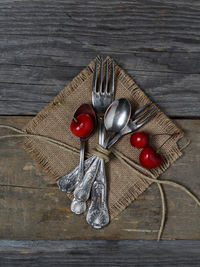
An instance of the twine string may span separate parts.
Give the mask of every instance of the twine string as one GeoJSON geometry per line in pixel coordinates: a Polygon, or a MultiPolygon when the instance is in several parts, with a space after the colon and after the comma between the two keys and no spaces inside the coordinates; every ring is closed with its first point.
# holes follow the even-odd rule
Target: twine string
{"type": "Polygon", "coordinates": [[[178,188],[182,190],[186,193],[200,206],[200,200],[184,186],[176,182],[175,182],[168,180],[157,180],[153,173],[146,169],[141,166],[128,158],[122,154],[122,153],[115,149],[112,149],[113,154],[122,162],[127,166],[132,169],[132,171],[136,173],[139,177],[146,180],[150,182],[154,182],[159,184],[163,184],[170,185],[174,187],[178,188]]]}
{"type": "Polygon", "coordinates": [[[157,184],[157,185],[159,189],[161,198],[162,210],[162,214],[161,219],[160,226],[157,238],[157,241],[160,241],[161,236],[164,229],[164,227],[166,219],[165,216],[166,218],[166,203],[164,194],[162,185],[158,183],[157,184]]]}
{"type": "Polygon", "coordinates": [[[101,158],[105,160],[103,161],[107,162],[105,163],[109,162],[109,156],[111,152],[111,151],[102,147],[101,145],[97,144],[96,148],[94,149],[92,149],[92,153],[101,158]]]}
{"type": "MultiPolygon", "coordinates": [[[[131,169],[133,173],[137,174],[138,177],[147,181],[151,183],[156,183],[159,189],[160,194],[161,198],[162,208],[162,214],[160,226],[157,239],[159,241],[161,237],[164,227],[165,223],[166,209],[166,203],[163,190],[162,185],[166,184],[182,190],[187,194],[200,206],[200,200],[189,190],[184,186],[178,183],[168,180],[158,180],[154,174],[140,165],[126,157],[124,154],[112,147],[110,150],[105,149],[98,145],[97,144],[96,150],[91,151],[96,155],[102,158],[107,162],[109,161],[109,155],[111,152],[124,164],[131,169]]],[[[35,138],[48,143],[53,144],[58,147],[64,149],[69,152],[75,153],[75,154],[79,155],[79,150],[73,147],[62,142],[56,140],[52,138],[40,135],[26,133],[26,132],[14,127],[2,124],[0,124],[0,128],[5,128],[16,132],[19,134],[4,135],[0,136],[0,140],[5,138],[22,137],[28,137],[35,138]]],[[[93,154],[87,153],[86,156],[88,157],[93,154]]]]}

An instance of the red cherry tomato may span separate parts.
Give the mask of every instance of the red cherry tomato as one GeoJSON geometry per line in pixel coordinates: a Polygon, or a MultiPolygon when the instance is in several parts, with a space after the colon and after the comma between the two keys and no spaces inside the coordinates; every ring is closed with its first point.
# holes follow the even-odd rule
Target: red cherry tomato
{"type": "Polygon", "coordinates": [[[141,165],[148,169],[155,168],[161,165],[162,161],[162,156],[158,153],[155,150],[152,146],[148,146],[144,148],[140,154],[140,161],[141,165]]]}
{"type": "Polygon", "coordinates": [[[133,133],[130,138],[131,145],[137,148],[143,148],[147,146],[149,141],[149,137],[147,133],[143,132],[135,132],[137,133],[133,133]]]}
{"type": "Polygon", "coordinates": [[[82,113],[76,117],[77,121],[77,122],[74,120],[72,120],[70,127],[72,133],[77,136],[80,137],[88,137],[90,135],[94,128],[93,121],[90,115],[88,114],[82,113]]]}

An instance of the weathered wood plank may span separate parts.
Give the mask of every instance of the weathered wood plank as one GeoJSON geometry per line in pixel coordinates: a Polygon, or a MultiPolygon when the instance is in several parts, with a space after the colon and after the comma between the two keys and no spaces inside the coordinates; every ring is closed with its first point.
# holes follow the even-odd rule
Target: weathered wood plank
{"type": "Polygon", "coordinates": [[[199,92],[200,76],[199,50],[200,8],[198,1],[147,1],[120,1],[116,0],[99,2],[93,1],[65,1],[61,0],[39,1],[22,1],[6,0],[0,3],[0,37],[0,47],[1,51],[0,66],[0,114],[21,115],[35,114],[41,109],[93,59],[97,54],[112,55],[117,61],[136,81],[145,91],[168,115],[176,117],[199,117],[200,111],[200,96],[199,92]]]}
{"type": "Polygon", "coordinates": [[[39,267],[48,266],[116,266],[182,266],[199,266],[200,256],[200,241],[163,241],[159,243],[152,241],[72,241],[0,241],[0,264],[5,267],[12,266],[41,266],[39,267]]]}
{"type": "MultiPolygon", "coordinates": [[[[47,103],[53,99],[66,84],[70,82],[73,78],[84,67],[74,67],[58,65],[54,66],[50,64],[45,66],[47,57],[43,57],[43,63],[45,67],[41,67],[36,65],[30,66],[26,66],[3,65],[0,70],[0,96],[0,114],[35,114],[44,107],[47,103]],[[8,72],[10,76],[8,77],[8,72]]],[[[177,73],[161,71],[154,71],[142,69],[138,70],[136,66],[133,71],[130,66],[128,72],[152,99],[154,101],[170,116],[190,117],[199,116],[200,112],[199,101],[200,101],[199,86],[199,73],[190,73],[186,74],[179,71],[177,73]]],[[[147,54],[143,53],[134,60],[134,56],[132,56],[132,62],[138,63],[143,57],[144,61],[142,64],[146,64],[146,61],[152,61],[156,53],[147,54]]],[[[158,65],[170,64],[167,54],[158,65]]],[[[174,59],[169,68],[175,68],[175,61],[181,56],[179,52],[178,57],[174,56],[174,59]]],[[[192,63],[197,69],[194,71],[198,71],[198,65],[195,61],[197,61],[199,57],[195,57],[192,59],[192,63]]],[[[147,63],[148,68],[154,69],[157,63],[150,64],[150,62],[147,63]]],[[[183,69],[184,64],[188,63],[181,59],[180,65],[183,69]]],[[[126,60],[124,57],[124,61],[120,59],[121,63],[124,62],[122,65],[126,68],[126,60]]],[[[88,60],[85,65],[89,64],[89,58],[88,60]]],[[[41,56],[37,55],[38,59],[41,56]]]]}
{"type": "Polygon", "coordinates": [[[148,4],[145,0],[139,1],[132,1],[130,2],[117,0],[96,2],[97,1],[85,1],[82,3],[79,1],[51,0],[47,2],[43,0],[31,1],[8,1],[1,2],[1,19],[3,28],[1,28],[0,33],[5,37],[5,28],[7,35],[34,36],[46,36],[71,37],[67,44],[71,44],[70,40],[76,44],[80,43],[85,44],[85,48],[89,47],[96,49],[96,47],[103,46],[107,43],[114,51],[118,48],[120,42],[122,50],[129,49],[132,51],[140,49],[151,49],[154,51],[172,50],[183,51],[188,48],[195,52],[199,51],[199,41],[198,37],[199,33],[199,3],[196,1],[148,1],[148,4]]]}
{"type": "MultiPolygon", "coordinates": [[[[0,239],[50,239],[54,240],[61,239],[109,239],[113,240],[128,239],[156,239],[161,217],[161,206],[159,192],[155,184],[152,186],[115,219],[109,226],[97,231],[88,226],[85,220],[85,216],[76,216],[70,212],[70,202],[65,195],[56,188],[49,187],[50,182],[50,178],[42,172],[25,152],[19,140],[10,140],[4,141],[0,141],[0,219],[1,222],[0,233],[0,239]]],[[[169,187],[165,187],[168,203],[168,218],[165,230],[163,234],[163,239],[200,239],[200,210],[190,198],[184,193],[176,189],[169,187]]],[[[177,124],[184,130],[192,142],[190,146],[185,149],[184,156],[175,162],[167,172],[161,177],[164,179],[170,179],[181,183],[189,188],[199,197],[200,147],[198,140],[200,135],[200,120],[176,120],[177,124]]],[[[32,117],[11,117],[0,117],[0,123],[22,127],[32,117]]]]}

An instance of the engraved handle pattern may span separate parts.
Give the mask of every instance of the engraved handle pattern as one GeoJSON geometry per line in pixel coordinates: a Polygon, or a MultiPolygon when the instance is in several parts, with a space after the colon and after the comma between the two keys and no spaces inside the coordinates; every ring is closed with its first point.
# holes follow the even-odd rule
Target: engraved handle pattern
{"type": "MultiPolygon", "coordinates": [[[[73,212],[78,215],[79,214],[81,214],[85,212],[86,208],[86,203],[85,201],[81,201],[77,199],[74,197],[73,201],[72,199],[71,208],[72,212],[73,212]]],[[[104,134],[103,135],[104,130],[102,121],[100,121],[99,128],[99,144],[103,144],[104,134]]],[[[79,180],[79,184],[81,181],[83,180],[79,180]]]]}
{"type": "Polygon", "coordinates": [[[101,166],[95,181],[92,187],[91,200],[91,205],[90,205],[86,219],[89,225],[91,225],[93,228],[98,229],[102,228],[108,224],[109,222],[109,216],[107,204],[107,194],[105,170],[104,164],[104,160],[101,159],[101,166]]]}
{"type": "Polygon", "coordinates": [[[78,215],[84,213],[86,210],[86,202],[84,201],[80,201],[74,198],[71,203],[71,211],[76,214],[78,215]]]}
{"type": "MultiPolygon", "coordinates": [[[[96,229],[100,229],[107,225],[109,222],[109,215],[107,205],[107,196],[106,198],[107,193],[107,189],[105,171],[105,164],[103,159],[100,159],[100,167],[98,172],[96,178],[95,182],[93,183],[91,197],[91,205],[90,205],[86,219],[89,225],[96,229]]],[[[99,139],[99,144],[105,147],[108,142],[110,138],[110,137],[106,139],[105,143],[104,140],[104,129],[103,125],[101,125],[99,133],[100,138],[99,139]]]]}
{"type": "MultiPolygon", "coordinates": [[[[57,184],[59,188],[62,192],[68,193],[72,192],[75,188],[79,181],[78,180],[79,166],[77,166],[73,171],[61,177],[57,182],[57,184]]],[[[84,171],[87,172],[87,171],[95,159],[96,157],[95,155],[91,156],[91,157],[84,161],[84,171]]]]}
{"type": "Polygon", "coordinates": [[[100,160],[97,156],[94,161],[85,174],[84,178],[83,178],[82,182],[79,183],[75,189],[74,194],[75,199],[82,201],[87,201],[90,195],[91,188],[94,181],[98,172],[100,161],[100,160]]]}

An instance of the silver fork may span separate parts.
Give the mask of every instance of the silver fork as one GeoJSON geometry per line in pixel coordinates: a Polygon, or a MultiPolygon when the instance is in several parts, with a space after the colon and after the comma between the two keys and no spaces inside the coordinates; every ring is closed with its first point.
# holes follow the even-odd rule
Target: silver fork
{"type": "Polygon", "coordinates": [[[92,101],[94,108],[97,113],[99,119],[103,118],[103,114],[111,103],[113,102],[114,98],[114,62],[112,59],[111,65],[110,86],[108,86],[109,81],[109,77],[108,68],[109,68],[108,63],[108,59],[106,60],[105,73],[105,86],[103,86],[103,61],[101,57],[100,59],[100,69],[99,78],[100,76],[99,86],[97,86],[98,76],[98,74],[97,67],[98,63],[96,59],[95,66],[93,79],[92,92],[92,101]]]}
{"type": "Polygon", "coordinates": [[[152,102],[149,103],[137,109],[133,114],[126,127],[114,136],[112,140],[110,140],[109,145],[108,143],[107,148],[109,148],[117,142],[120,138],[121,137],[129,133],[133,132],[137,130],[143,126],[153,118],[157,115],[158,111],[155,106],[151,107],[152,103],[152,102]],[[145,111],[144,113],[142,112],[145,111]]]}
{"type": "MultiPolygon", "coordinates": [[[[111,63],[110,86],[109,85],[109,68],[108,63],[109,65],[108,59],[106,60],[105,67],[105,77],[103,80],[103,61],[101,57],[100,59],[99,84],[98,81],[98,62],[96,59],[93,78],[92,93],[92,101],[94,108],[97,113],[99,122],[99,144],[103,146],[104,138],[104,132],[103,115],[107,108],[112,102],[114,98],[114,63],[113,59],[111,63]],[[105,85],[102,84],[105,79],[105,85]]],[[[87,201],[90,195],[91,188],[96,177],[99,177],[104,184],[104,192],[106,189],[106,184],[105,186],[106,181],[105,177],[105,172],[100,172],[100,170],[104,169],[104,160],[97,157],[94,161],[91,166],[87,171],[82,181],[76,188],[74,192],[74,201],[76,201],[76,206],[78,202],[83,204],[83,202],[87,201]],[[99,173],[102,173],[101,178],[99,173]]],[[[106,215],[108,218],[108,223],[109,221],[108,211],[106,215]]],[[[103,193],[106,195],[106,192],[103,193]]],[[[84,211],[82,210],[81,214],[84,211]]]]}

